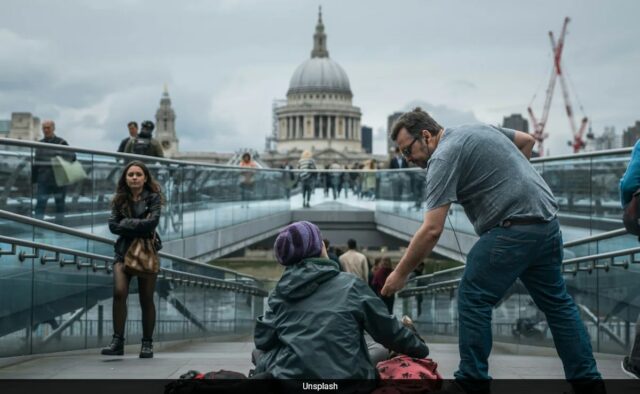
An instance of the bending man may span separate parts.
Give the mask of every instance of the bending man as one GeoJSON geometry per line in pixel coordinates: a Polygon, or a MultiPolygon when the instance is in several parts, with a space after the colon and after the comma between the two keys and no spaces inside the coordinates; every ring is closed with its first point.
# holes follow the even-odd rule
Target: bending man
{"type": "Polygon", "coordinates": [[[561,269],[563,242],[557,218],[558,205],[549,187],[529,162],[535,140],[526,133],[487,125],[470,125],[444,129],[424,111],[417,108],[400,117],[393,126],[391,136],[407,160],[426,169],[425,213],[424,220],[397,267],[389,276],[381,293],[389,296],[403,287],[409,274],[435,246],[442,232],[450,205],[454,202],[461,204],[480,238],[469,252],[464,272],[458,290],[460,365],[454,375],[458,384],[468,392],[481,387],[480,380],[488,384],[488,358],[492,347],[491,310],[519,277],[538,307],[545,313],[568,381],[597,380],[596,385],[601,385],[589,338],[574,302],[567,292],[561,269]]]}

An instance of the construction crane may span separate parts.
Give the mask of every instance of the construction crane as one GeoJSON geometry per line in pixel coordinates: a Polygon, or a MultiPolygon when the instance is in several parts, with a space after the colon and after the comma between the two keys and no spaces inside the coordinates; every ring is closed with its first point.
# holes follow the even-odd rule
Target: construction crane
{"type": "Polygon", "coordinates": [[[571,18],[566,17],[564,21],[558,41],[556,42],[552,31],[549,31],[549,36],[553,53],[553,60],[554,62],[548,86],[546,92],[546,97],[542,116],[539,122],[534,114],[530,104],[528,108],[528,112],[533,126],[533,137],[538,141],[538,150],[539,156],[544,156],[544,140],[549,136],[544,131],[548,117],[556,81],[559,78],[564,100],[566,112],[568,116],[573,137],[573,142],[568,142],[573,148],[575,154],[585,147],[584,134],[588,121],[587,116],[583,117],[579,128],[576,127],[568,88],[565,81],[565,77],[561,65],[562,52],[564,47],[564,42],[567,31],[567,26],[571,18]]]}

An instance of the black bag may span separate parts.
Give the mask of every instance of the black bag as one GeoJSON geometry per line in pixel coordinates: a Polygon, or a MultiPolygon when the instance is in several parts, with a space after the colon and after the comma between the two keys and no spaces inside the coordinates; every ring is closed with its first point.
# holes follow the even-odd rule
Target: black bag
{"type": "Polygon", "coordinates": [[[634,193],[630,202],[624,207],[623,216],[623,222],[626,229],[629,233],[640,237],[640,199],[639,197],[640,193],[640,189],[634,193]]]}

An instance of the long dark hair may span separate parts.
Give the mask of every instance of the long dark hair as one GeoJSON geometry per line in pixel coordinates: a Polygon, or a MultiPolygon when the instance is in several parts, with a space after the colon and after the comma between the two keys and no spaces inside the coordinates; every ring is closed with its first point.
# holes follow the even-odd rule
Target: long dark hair
{"type": "Polygon", "coordinates": [[[146,165],[140,161],[132,161],[126,165],[122,172],[117,184],[115,194],[111,202],[112,206],[122,209],[124,206],[132,201],[132,193],[126,182],[126,175],[129,169],[133,166],[137,166],[142,169],[146,180],[142,188],[150,192],[160,194],[161,202],[164,203],[164,197],[163,197],[160,184],[156,181],[146,165]]]}

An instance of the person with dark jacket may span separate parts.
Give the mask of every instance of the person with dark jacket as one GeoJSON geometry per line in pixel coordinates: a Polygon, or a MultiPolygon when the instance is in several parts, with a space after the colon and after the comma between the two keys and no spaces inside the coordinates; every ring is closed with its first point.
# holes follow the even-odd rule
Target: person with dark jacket
{"type": "MultiPolygon", "coordinates": [[[[114,331],[112,343],[100,353],[104,355],[124,355],[124,334],[127,311],[126,305],[129,289],[129,285],[133,274],[124,270],[124,259],[127,251],[135,238],[153,238],[156,251],[161,249],[162,245],[156,230],[160,218],[163,199],[160,186],[155,180],[143,162],[133,161],[128,163],[119,179],[115,195],[112,201],[112,211],[108,222],[110,231],[119,236],[114,247],[115,256],[113,265],[114,285],[113,316],[113,327],[114,331]]],[[[152,340],[155,323],[155,307],[153,298],[157,275],[153,274],[138,277],[138,287],[142,316],[143,337],[140,358],[153,358],[152,340]]]]}
{"type": "Polygon", "coordinates": [[[277,237],[274,248],[277,261],[287,267],[268,300],[268,308],[264,315],[257,319],[254,337],[256,348],[263,353],[257,356],[255,373],[269,372],[276,379],[376,379],[377,373],[368,352],[364,334],[364,330],[378,343],[391,350],[417,358],[425,358],[429,352],[428,347],[413,332],[387,313],[384,304],[369,288],[365,282],[348,273],[340,272],[339,264],[328,259],[319,228],[310,222],[303,221],[293,223],[282,230],[277,237]]]}
{"type": "Polygon", "coordinates": [[[129,137],[124,138],[121,142],[117,151],[118,152],[125,152],[126,145],[132,140],[136,138],[138,134],[138,126],[137,122],[133,121],[132,121],[127,124],[127,125],[129,133],[129,137]]]}
{"type": "Polygon", "coordinates": [[[147,120],[141,123],[141,130],[137,137],[130,140],[126,145],[124,151],[126,153],[158,157],[164,157],[162,146],[156,139],[151,136],[155,126],[154,126],[153,122],[147,120]]]}
{"type": "Polygon", "coordinates": [[[379,296],[386,306],[390,314],[394,313],[393,312],[393,308],[395,296],[393,294],[390,296],[382,296],[381,291],[387,278],[393,271],[392,264],[390,258],[386,256],[381,258],[380,266],[375,273],[371,282],[373,287],[374,292],[379,296]]]}
{"type": "MultiPolygon", "coordinates": [[[[640,189],[640,140],[634,146],[629,164],[621,180],[619,185],[622,209],[631,202],[634,193],[640,189]]],[[[635,325],[636,332],[633,344],[630,353],[622,361],[622,369],[628,375],[636,379],[640,379],[640,314],[635,325]]]]}
{"type": "MultiPolygon", "coordinates": [[[[57,156],[72,162],[76,160],[76,156],[74,152],[53,149],[37,148],[34,155],[32,170],[32,184],[37,185],[36,196],[35,218],[42,220],[46,209],[47,202],[50,196],[54,197],[56,208],[56,222],[61,224],[64,214],[65,208],[66,186],[57,184],[55,178],[51,160],[57,156]]],[[[44,143],[69,146],[67,141],[60,137],[55,135],[55,123],[51,120],[45,120],[42,124],[42,129],[44,137],[39,142],[44,143]]]]}

